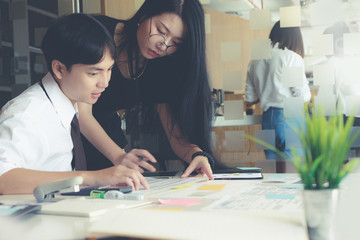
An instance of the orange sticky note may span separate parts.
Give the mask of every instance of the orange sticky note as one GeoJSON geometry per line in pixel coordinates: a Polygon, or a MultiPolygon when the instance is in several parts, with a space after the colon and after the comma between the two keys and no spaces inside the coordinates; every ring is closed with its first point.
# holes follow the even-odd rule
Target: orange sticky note
{"type": "Polygon", "coordinates": [[[211,185],[203,185],[198,188],[198,190],[222,190],[225,186],[225,184],[213,184],[211,185]]]}

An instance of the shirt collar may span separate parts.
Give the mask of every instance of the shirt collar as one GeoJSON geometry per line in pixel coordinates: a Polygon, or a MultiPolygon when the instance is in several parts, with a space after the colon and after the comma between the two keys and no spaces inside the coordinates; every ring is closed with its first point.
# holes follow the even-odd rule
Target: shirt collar
{"type": "Polygon", "coordinates": [[[53,105],[59,116],[63,126],[67,129],[71,127],[70,126],[72,120],[74,116],[74,114],[78,114],[78,109],[77,104],[73,105],[66,95],[63,93],[59,86],[50,73],[48,73],[42,80],[43,85],[53,105]]]}

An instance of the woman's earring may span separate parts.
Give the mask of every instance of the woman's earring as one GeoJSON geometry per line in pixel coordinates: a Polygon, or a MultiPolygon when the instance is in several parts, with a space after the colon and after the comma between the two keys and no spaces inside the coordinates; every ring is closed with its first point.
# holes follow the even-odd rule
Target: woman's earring
{"type": "Polygon", "coordinates": [[[137,23],[138,28],[140,25],[140,23],[137,23]]]}

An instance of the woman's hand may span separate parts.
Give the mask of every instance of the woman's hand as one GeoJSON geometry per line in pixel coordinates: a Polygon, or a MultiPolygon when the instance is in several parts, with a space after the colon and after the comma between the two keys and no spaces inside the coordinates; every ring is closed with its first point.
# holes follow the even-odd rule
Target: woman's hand
{"type": "Polygon", "coordinates": [[[155,163],[157,162],[153,155],[146,150],[142,149],[132,149],[130,152],[126,153],[119,158],[116,162],[116,165],[122,165],[132,169],[134,169],[142,173],[144,172],[143,168],[153,172],[157,169],[147,162],[149,161],[155,163]]]}
{"type": "Polygon", "coordinates": [[[184,177],[188,177],[193,171],[196,171],[203,174],[206,174],[209,179],[212,180],[215,178],[212,176],[212,172],[211,167],[209,163],[208,158],[204,156],[197,156],[192,160],[190,164],[181,177],[186,178],[184,177]]]}
{"type": "Polygon", "coordinates": [[[125,185],[132,186],[134,190],[139,190],[141,185],[146,189],[149,189],[149,186],[145,178],[139,171],[119,165],[108,168],[96,171],[85,171],[83,177],[84,175],[84,183],[88,185],[101,186],[109,185],[114,186],[118,186],[125,185]]]}

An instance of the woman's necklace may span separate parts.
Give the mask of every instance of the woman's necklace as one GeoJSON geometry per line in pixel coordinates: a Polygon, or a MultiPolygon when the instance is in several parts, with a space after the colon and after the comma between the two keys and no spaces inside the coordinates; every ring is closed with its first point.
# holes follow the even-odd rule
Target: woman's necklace
{"type": "Polygon", "coordinates": [[[142,76],[147,66],[148,61],[145,61],[145,63],[142,69],[141,73],[136,76],[133,76],[135,75],[131,72],[133,71],[130,71],[130,67],[132,70],[132,64],[130,64],[130,60],[127,65],[128,75],[130,79],[135,80],[136,80],[142,76]]]}

